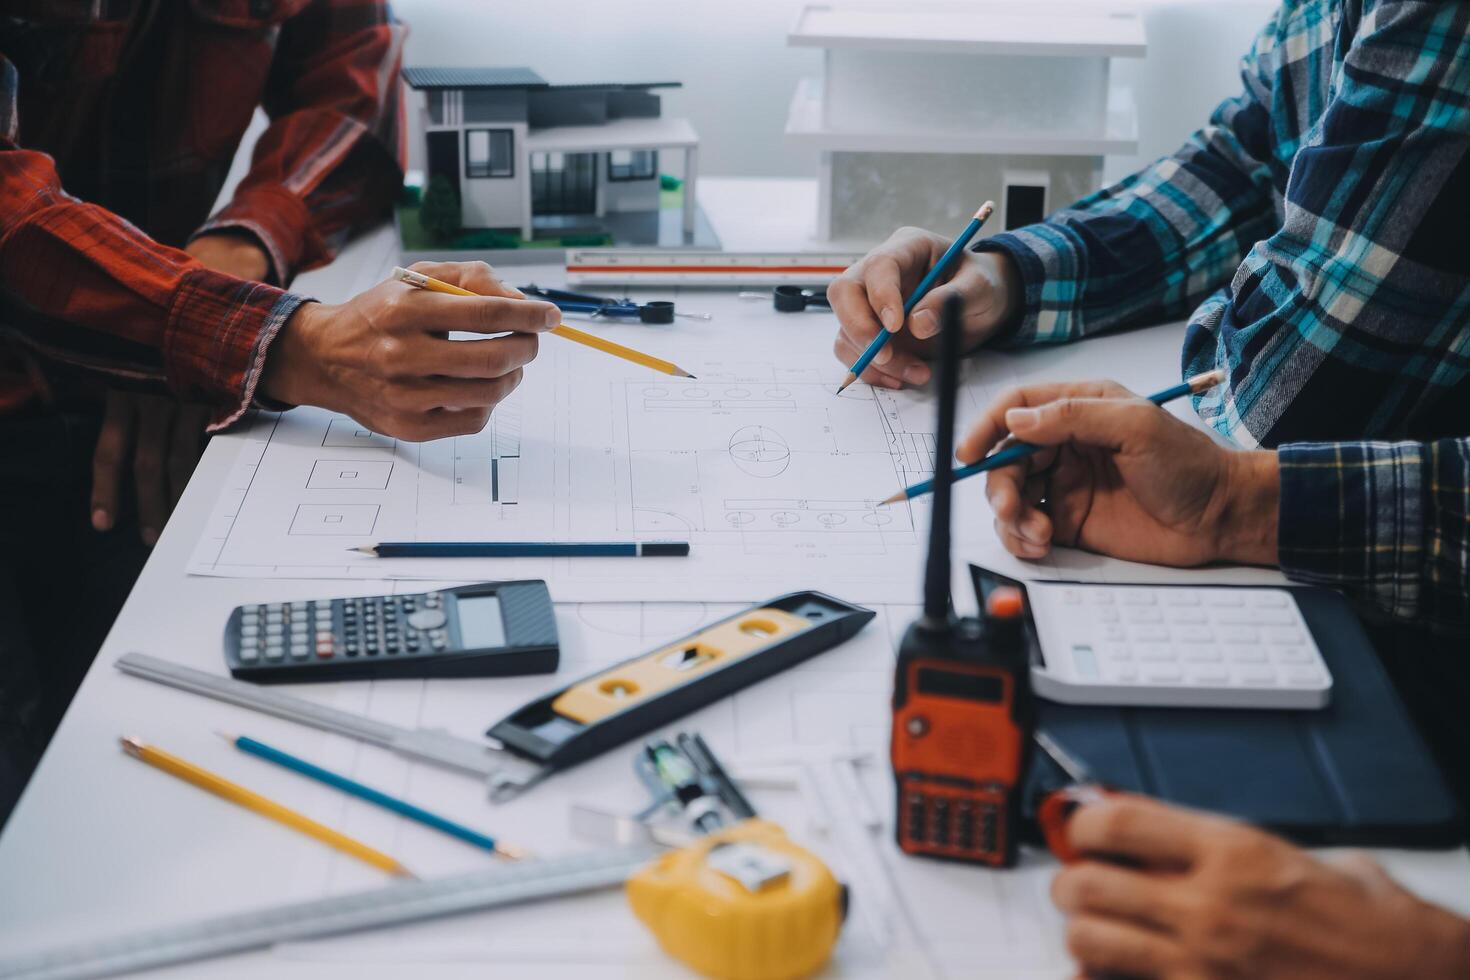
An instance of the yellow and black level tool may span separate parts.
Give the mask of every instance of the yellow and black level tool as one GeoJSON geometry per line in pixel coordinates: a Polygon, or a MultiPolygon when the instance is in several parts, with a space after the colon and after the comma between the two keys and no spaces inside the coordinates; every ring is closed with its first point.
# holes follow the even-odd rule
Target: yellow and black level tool
{"type": "Polygon", "coordinates": [[[681,639],[597,673],[525,705],[491,727],[486,733],[501,750],[502,762],[490,776],[492,801],[506,801],[556,770],[584,761],[845,641],[872,619],[875,612],[820,593],[807,591],[782,596],[715,623],[681,639]]]}

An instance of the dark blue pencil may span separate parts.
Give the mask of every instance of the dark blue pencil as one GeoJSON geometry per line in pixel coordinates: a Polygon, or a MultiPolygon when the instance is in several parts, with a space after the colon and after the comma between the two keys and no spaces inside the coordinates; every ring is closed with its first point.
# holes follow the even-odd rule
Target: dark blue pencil
{"type": "Polygon", "coordinates": [[[221,736],[230,741],[240,750],[301,774],[486,850],[511,858],[522,857],[520,850],[498,843],[495,839],[406,802],[245,736],[234,736],[220,732],[221,736]]]}
{"type": "Polygon", "coordinates": [[[561,557],[687,557],[690,552],[689,542],[662,542],[386,542],[347,550],[382,558],[403,557],[534,557],[538,558],[561,557]]]}
{"type": "MultiPolygon", "coordinates": [[[[987,200],[975,214],[969,223],[909,296],[902,308],[905,320],[916,305],[931,289],[978,232],[993,211],[994,203],[987,200]]],[[[889,341],[892,335],[887,329],[881,329],[851,368],[838,390],[839,394],[857,379],[889,341]]]]}
{"type": "MultiPolygon", "coordinates": [[[[1023,442],[1017,442],[977,462],[954,470],[951,483],[994,469],[1008,465],[1032,455],[1043,447],[1023,442]]],[[[1182,383],[1147,396],[1149,401],[1161,406],[1178,398],[1205,391],[1219,384],[1224,378],[1223,370],[1213,370],[1193,377],[1182,383]]],[[[930,493],[934,488],[933,480],[926,480],[909,486],[882,502],[888,504],[930,493]]]]}

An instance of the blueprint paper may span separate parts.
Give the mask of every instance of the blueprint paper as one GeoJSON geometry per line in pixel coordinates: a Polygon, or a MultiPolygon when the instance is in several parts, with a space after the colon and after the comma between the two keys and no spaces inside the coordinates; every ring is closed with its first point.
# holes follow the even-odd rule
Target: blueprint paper
{"type": "MultiPolygon", "coordinates": [[[[805,799],[793,790],[748,788],[755,807],[824,859],[852,890],[853,905],[828,974],[845,977],[1067,977],[1059,917],[1046,894],[1055,863],[1029,851],[1017,870],[1000,871],[904,857],[892,842],[892,779],[886,763],[893,649],[918,608],[879,605],[876,618],[850,641],[696,712],[663,731],[699,731],[739,779],[747,763],[787,753],[837,748],[872,750],[877,763],[861,770],[863,788],[885,823],[879,831],[863,827],[828,773],[817,772],[818,789],[833,820],[829,830],[815,830],[805,799]]],[[[315,942],[286,944],[268,954],[273,967],[347,976],[365,966],[402,972],[419,963],[458,963],[510,976],[561,976],[680,978],[691,975],[661,952],[615,890],[315,942]]],[[[688,633],[740,608],[716,603],[557,604],[566,657],[556,676],[380,682],[303,688],[299,694],[397,724],[441,727],[474,739],[493,721],[539,694],[688,633]]],[[[479,781],[347,739],[280,722],[271,743],[538,853],[551,856],[597,846],[567,835],[567,812],[574,802],[630,813],[646,804],[646,792],[633,774],[634,742],[550,779],[509,804],[491,806],[479,781]]],[[[336,792],[304,786],[290,798],[309,814],[394,855],[423,877],[434,877],[491,865],[496,859],[411,821],[336,792]]],[[[319,897],[382,883],[380,874],[328,849],[302,847],[288,886],[292,898],[319,897]]]]}
{"type": "MultiPolygon", "coordinates": [[[[881,499],[932,472],[934,403],[925,391],[888,392],[859,384],[837,395],[842,368],[830,353],[835,320],[828,315],[784,316],[727,295],[702,295],[690,301],[717,313],[713,323],[667,329],[597,324],[598,333],[681,363],[697,380],[669,378],[549,336],[523,384],[477,435],[421,444],[405,443],[370,431],[350,419],[312,408],[259,416],[240,434],[240,455],[189,567],[196,574],[306,578],[546,578],[558,600],[756,600],[787,591],[818,588],[857,602],[915,599],[928,522],[928,499],[885,507],[881,499]],[[380,541],[496,540],[585,541],[690,540],[693,554],[688,559],[374,559],[349,550],[380,541]]],[[[963,491],[956,526],[957,551],[997,550],[978,480],[963,491]]],[[[988,358],[960,392],[960,418],[971,418],[1010,378],[1005,358],[988,358]]]]}
{"type": "MultiPolygon", "coordinates": [[[[595,323],[597,333],[682,364],[697,380],[670,378],[548,336],[521,386],[478,435],[418,444],[389,439],[347,418],[314,409],[260,414],[242,430],[220,437],[239,443],[237,460],[189,566],[194,574],[256,577],[478,580],[543,577],[560,601],[758,601],[785,592],[816,588],[858,603],[918,601],[930,498],[883,507],[882,498],[932,473],[934,402],[927,391],[892,392],[858,384],[836,395],[843,368],[830,353],[836,319],[828,314],[783,314],[727,294],[688,291],[679,303],[716,314],[712,322],[663,328],[595,323]],[[381,541],[503,540],[588,541],[689,540],[691,557],[647,559],[374,559],[349,550],[381,541]]],[[[1279,583],[1280,574],[1252,569],[1167,570],[1060,549],[1043,562],[1018,562],[1000,549],[979,478],[955,490],[954,555],[1020,579],[1068,577],[1097,581],[1279,583]]],[[[1138,363],[1139,336],[1124,334],[1044,353],[1067,362],[1062,376],[1112,375],[1140,391],[1158,386],[1162,367],[1138,363]]],[[[1007,386],[1035,378],[1040,353],[990,353],[968,360],[959,400],[960,430],[1007,386]]]]}

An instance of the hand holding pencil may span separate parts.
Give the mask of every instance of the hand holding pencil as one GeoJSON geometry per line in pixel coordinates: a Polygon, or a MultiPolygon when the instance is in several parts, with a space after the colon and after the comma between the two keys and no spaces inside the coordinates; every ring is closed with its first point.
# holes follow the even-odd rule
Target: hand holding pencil
{"type": "MultiPolygon", "coordinates": [[[[1111,381],[1035,385],[1012,390],[990,405],[956,451],[960,461],[974,463],[1010,436],[1042,448],[1012,464],[988,471],[986,489],[1002,544],[1014,555],[1032,559],[1044,557],[1054,544],[1077,547],[1128,560],[1189,567],[1219,560],[1269,565],[1274,563],[1279,487],[1275,453],[1236,451],[1111,381]]],[[[1216,371],[1197,376],[1201,384],[1219,382],[1216,371]]]]}
{"type": "Polygon", "coordinates": [[[827,294],[840,325],[833,351],[846,367],[856,366],[880,335],[890,335],[858,373],[864,382],[891,389],[926,383],[931,373],[925,358],[931,357],[938,330],[938,314],[947,296],[957,293],[964,298],[965,349],[978,345],[1013,318],[1021,303],[1021,282],[1012,262],[1004,253],[973,253],[966,248],[990,211],[983,205],[969,227],[954,241],[918,228],[902,228],[831,283],[827,294]],[[936,269],[940,273],[928,291],[919,290],[927,276],[936,269]],[[959,246],[952,262],[945,268],[944,257],[955,244],[959,246]],[[913,311],[905,317],[905,304],[911,299],[913,311]]]}

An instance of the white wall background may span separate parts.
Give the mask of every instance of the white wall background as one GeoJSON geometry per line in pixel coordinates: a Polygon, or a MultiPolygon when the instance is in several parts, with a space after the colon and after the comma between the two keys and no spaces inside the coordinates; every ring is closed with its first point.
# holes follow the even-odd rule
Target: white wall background
{"type": "MultiPolygon", "coordinates": [[[[786,34],[803,0],[394,0],[396,14],[411,25],[405,63],[465,66],[526,65],[553,82],[677,80],[685,87],[665,95],[665,112],[689,117],[702,137],[701,170],[708,175],[771,176],[814,176],[815,155],[787,147],[782,132],[796,80],[819,73],[820,53],[786,46],[786,34]]],[[[1119,77],[1135,82],[1140,113],[1141,150],[1137,157],[1109,159],[1107,173],[1111,179],[1169,151],[1202,122],[1220,98],[1239,92],[1237,61],[1274,5],[1272,0],[1144,0],[1150,55],[1141,63],[1119,62],[1119,77]]],[[[1004,98],[998,93],[977,93],[976,98],[1004,98]]]]}

